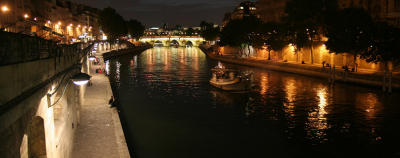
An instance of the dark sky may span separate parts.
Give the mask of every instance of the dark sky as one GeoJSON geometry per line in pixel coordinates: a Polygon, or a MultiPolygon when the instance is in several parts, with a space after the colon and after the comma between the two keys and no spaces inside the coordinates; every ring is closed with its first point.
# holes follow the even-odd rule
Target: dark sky
{"type": "Polygon", "coordinates": [[[184,26],[198,26],[201,20],[204,20],[220,24],[221,23],[225,12],[230,12],[243,0],[74,0],[80,3],[86,4],[90,6],[102,9],[103,8],[109,6],[116,9],[127,21],[129,18],[137,19],[143,23],[148,27],[153,26],[161,26],[163,22],[171,25],[180,24],[184,26]]]}

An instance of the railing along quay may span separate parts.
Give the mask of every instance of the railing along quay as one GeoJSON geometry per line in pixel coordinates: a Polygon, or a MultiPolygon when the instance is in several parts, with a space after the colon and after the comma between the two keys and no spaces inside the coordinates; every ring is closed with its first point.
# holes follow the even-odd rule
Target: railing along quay
{"type": "Polygon", "coordinates": [[[66,44],[57,44],[56,42],[37,37],[22,34],[0,31],[0,66],[20,63],[38,60],[58,57],[65,56],[75,56],[78,52],[81,56],[89,51],[91,47],[89,43],[77,43],[68,45],[66,44]]]}

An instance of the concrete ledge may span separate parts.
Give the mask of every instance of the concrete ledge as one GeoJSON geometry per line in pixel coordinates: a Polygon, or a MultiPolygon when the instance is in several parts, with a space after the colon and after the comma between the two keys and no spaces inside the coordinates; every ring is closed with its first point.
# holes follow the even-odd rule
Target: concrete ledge
{"type": "Polygon", "coordinates": [[[152,48],[152,46],[139,46],[135,47],[126,49],[116,50],[108,52],[103,54],[103,58],[106,60],[113,58],[115,58],[123,55],[130,54],[140,53],[150,48],[152,48]]]}
{"type": "Polygon", "coordinates": [[[120,157],[121,158],[129,158],[130,156],[128,147],[126,141],[125,137],[121,123],[119,116],[118,110],[117,108],[113,108],[112,110],[112,114],[114,125],[114,129],[116,137],[117,144],[118,146],[118,150],[120,157]]]}

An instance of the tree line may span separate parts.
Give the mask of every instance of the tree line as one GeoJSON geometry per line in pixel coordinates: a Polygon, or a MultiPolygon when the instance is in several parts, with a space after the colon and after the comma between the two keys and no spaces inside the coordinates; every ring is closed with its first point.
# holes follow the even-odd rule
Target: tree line
{"type": "Polygon", "coordinates": [[[134,19],[131,19],[127,21],[119,14],[116,11],[116,10],[110,7],[108,7],[103,9],[100,13],[99,17],[99,21],[101,28],[106,35],[107,35],[109,40],[112,41],[116,41],[114,40],[121,38],[119,37],[129,36],[132,38],[138,39],[142,36],[143,36],[145,30],[145,26],[139,21],[134,19]]]}
{"type": "MultiPolygon", "coordinates": [[[[241,19],[236,19],[229,21],[223,29],[217,33],[220,38],[220,46],[227,45],[244,49],[251,46],[257,49],[265,48],[268,52],[268,60],[272,60],[270,56],[271,51],[280,51],[289,44],[294,47],[294,50],[297,55],[302,48],[306,47],[310,48],[311,63],[314,63],[313,53],[313,43],[321,41],[324,36],[328,39],[325,44],[327,48],[330,52],[339,54],[346,53],[351,54],[354,58],[354,66],[357,67],[356,59],[359,57],[371,63],[382,63],[384,72],[384,79],[388,75],[390,81],[392,68],[400,65],[400,54],[398,52],[400,45],[395,43],[400,41],[400,29],[384,22],[374,21],[370,14],[366,11],[360,8],[353,8],[339,9],[338,4],[336,0],[323,1],[319,0],[289,0],[285,9],[286,15],[278,22],[263,22],[255,16],[246,16],[241,19]]],[[[217,39],[213,37],[205,40],[217,39]]]]}

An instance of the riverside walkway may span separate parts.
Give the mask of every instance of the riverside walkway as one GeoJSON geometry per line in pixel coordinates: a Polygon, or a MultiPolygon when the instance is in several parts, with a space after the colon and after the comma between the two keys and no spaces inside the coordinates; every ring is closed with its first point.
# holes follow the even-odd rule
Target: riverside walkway
{"type": "Polygon", "coordinates": [[[87,86],[83,104],[82,104],[80,117],[81,121],[75,135],[74,142],[74,149],[72,155],[75,158],[128,158],[130,157],[122,127],[120,121],[117,109],[115,108],[110,108],[108,102],[112,94],[112,92],[108,78],[103,74],[98,74],[94,71],[99,68],[104,68],[105,65],[101,55],[105,52],[95,55],[102,60],[99,65],[91,65],[90,69],[92,77],[91,81],[93,86],[87,86]]]}

